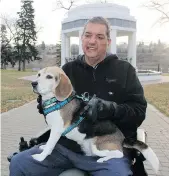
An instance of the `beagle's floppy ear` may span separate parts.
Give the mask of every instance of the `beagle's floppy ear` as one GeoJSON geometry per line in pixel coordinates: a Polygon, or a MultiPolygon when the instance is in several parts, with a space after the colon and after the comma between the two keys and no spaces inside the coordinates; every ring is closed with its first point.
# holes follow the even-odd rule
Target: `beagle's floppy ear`
{"type": "Polygon", "coordinates": [[[60,81],[58,86],[56,87],[55,92],[56,98],[60,101],[62,101],[69,97],[73,90],[72,85],[69,79],[66,74],[62,73],[60,73],[60,81]]]}

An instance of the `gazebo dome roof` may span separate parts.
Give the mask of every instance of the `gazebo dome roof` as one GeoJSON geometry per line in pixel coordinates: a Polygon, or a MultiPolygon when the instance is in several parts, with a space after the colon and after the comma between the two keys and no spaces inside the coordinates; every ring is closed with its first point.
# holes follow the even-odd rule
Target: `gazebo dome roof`
{"type": "Polygon", "coordinates": [[[82,19],[89,19],[95,16],[102,16],[106,18],[111,18],[122,19],[132,21],[136,21],[134,17],[130,15],[130,11],[127,7],[120,5],[109,3],[95,3],[91,4],[88,4],[82,5],[72,9],[68,12],[67,16],[63,21],[62,23],[65,23],[82,19]]]}

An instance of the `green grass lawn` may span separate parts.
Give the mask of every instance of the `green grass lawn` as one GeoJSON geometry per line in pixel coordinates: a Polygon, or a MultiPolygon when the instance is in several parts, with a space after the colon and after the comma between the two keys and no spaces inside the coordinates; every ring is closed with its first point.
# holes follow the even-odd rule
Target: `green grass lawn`
{"type": "Polygon", "coordinates": [[[163,73],[162,76],[169,76],[169,73],[163,73]]]}
{"type": "Polygon", "coordinates": [[[18,78],[22,77],[36,74],[36,72],[29,71],[21,72],[14,70],[1,70],[1,112],[5,112],[9,110],[20,106],[28,102],[29,102],[37,97],[32,91],[31,83],[30,81],[18,79],[18,78]]]}
{"type": "Polygon", "coordinates": [[[162,84],[148,85],[144,86],[144,88],[145,96],[148,102],[153,105],[163,113],[168,116],[169,116],[169,83],[160,83],[162,84]]]}

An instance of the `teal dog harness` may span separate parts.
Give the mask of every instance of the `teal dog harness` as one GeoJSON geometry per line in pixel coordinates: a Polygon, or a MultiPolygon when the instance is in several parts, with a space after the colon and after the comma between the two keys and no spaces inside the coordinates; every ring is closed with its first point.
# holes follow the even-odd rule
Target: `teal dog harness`
{"type": "MultiPolygon", "coordinates": [[[[77,98],[83,100],[85,102],[89,101],[89,94],[86,92],[80,96],[76,95],[73,95],[69,97],[63,101],[59,101],[54,97],[50,99],[43,102],[43,108],[44,114],[45,116],[50,113],[54,111],[59,110],[62,108],[71,101],[75,98],[77,98]]],[[[88,109],[89,107],[87,106],[89,105],[85,106],[83,110],[80,114],[79,117],[79,119],[70,125],[62,134],[62,136],[65,136],[67,134],[81,123],[85,117],[83,116],[84,114],[88,109]]]]}

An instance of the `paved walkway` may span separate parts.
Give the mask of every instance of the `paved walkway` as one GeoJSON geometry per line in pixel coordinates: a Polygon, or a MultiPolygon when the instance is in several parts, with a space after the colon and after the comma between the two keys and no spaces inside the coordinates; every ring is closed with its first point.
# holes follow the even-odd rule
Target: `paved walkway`
{"type": "MultiPolygon", "coordinates": [[[[39,114],[36,108],[37,102],[33,101],[19,108],[14,109],[2,114],[1,119],[2,117],[2,129],[1,133],[2,137],[1,148],[1,176],[9,176],[8,168],[9,164],[6,158],[10,152],[13,152],[17,150],[20,136],[24,136],[27,141],[41,131],[46,125],[44,121],[43,116],[39,114]]],[[[142,126],[146,130],[148,134],[148,143],[153,149],[159,157],[161,166],[158,176],[169,176],[169,117],[166,117],[157,110],[152,106],[148,104],[147,117],[142,126]]],[[[145,163],[148,172],[150,176],[155,176],[155,175],[148,163],[145,163]]]]}

